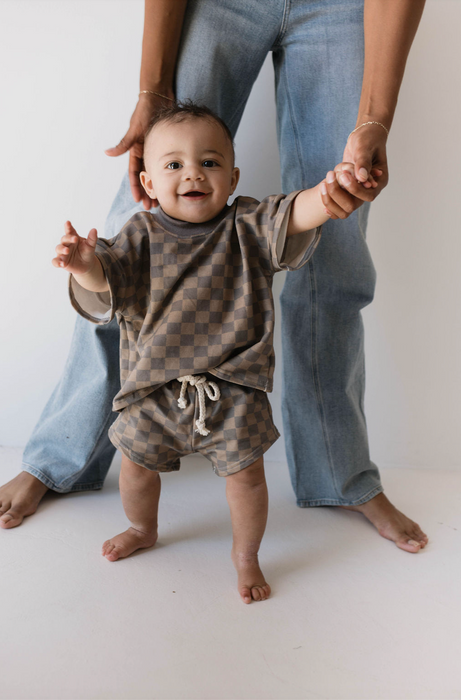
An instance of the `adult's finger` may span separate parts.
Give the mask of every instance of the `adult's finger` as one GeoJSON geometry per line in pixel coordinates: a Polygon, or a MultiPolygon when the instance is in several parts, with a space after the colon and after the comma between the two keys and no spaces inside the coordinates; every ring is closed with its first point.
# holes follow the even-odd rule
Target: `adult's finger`
{"type": "Polygon", "coordinates": [[[371,172],[372,166],[372,158],[370,153],[368,150],[364,150],[358,153],[354,164],[355,168],[355,177],[362,183],[366,182],[371,172]]]}
{"type": "Polygon", "coordinates": [[[380,190],[379,187],[379,179],[375,179],[378,185],[367,188],[361,183],[357,181],[349,172],[345,171],[338,174],[338,178],[339,182],[338,186],[343,192],[345,191],[354,197],[358,198],[359,200],[371,202],[375,199],[380,190]]]}
{"type": "Polygon", "coordinates": [[[143,161],[144,137],[152,117],[161,106],[166,103],[165,99],[155,95],[147,94],[141,94],[130,121],[130,127],[121,141],[115,148],[107,149],[106,154],[112,156],[118,156],[128,151],[130,152],[129,163],[129,174],[130,188],[135,202],[142,201],[145,209],[148,210],[153,206],[157,206],[157,202],[150,199],[140,182],[139,175],[144,168],[143,161]]]}
{"type": "Polygon", "coordinates": [[[365,170],[373,175],[377,182],[377,186],[374,192],[374,199],[388,183],[388,172],[386,146],[387,144],[387,134],[380,125],[373,124],[362,127],[357,131],[350,134],[344,151],[343,160],[354,164],[355,176],[361,182],[365,170]],[[380,171],[379,176],[376,171],[380,171]]]}
{"type": "Polygon", "coordinates": [[[364,174],[367,173],[367,178],[374,176],[377,183],[377,190],[374,194],[375,198],[387,184],[388,180],[387,169],[387,163],[385,151],[375,151],[372,158],[372,151],[364,148],[358,148],[356,154],[356,159],[354,163],[355,172],[355,176],[359,181],[364,182],[364,174]],[[377,170],[381,175],[376,176],[377,170]]]}
{"type": "Polygon", "coordinates": [[[129,130],[115,147],[112,147],[103,151],[109,156],[114,157],[122,155],[130,149],[133,144],[134,139],[129,130]]]}
{"type": "Polygon", "coordinates": [[[143,157],[136,154],[139,153],[139,149],[136,147],[131,149],[129,160],[129,169],[128,167],[130,186],[134,201],[138,202],[142,201],[145,210],[150,210],[152,206],[158,206],[157,200],[152,200],[142,186],[139,175],[144,170],[143,157]]]}

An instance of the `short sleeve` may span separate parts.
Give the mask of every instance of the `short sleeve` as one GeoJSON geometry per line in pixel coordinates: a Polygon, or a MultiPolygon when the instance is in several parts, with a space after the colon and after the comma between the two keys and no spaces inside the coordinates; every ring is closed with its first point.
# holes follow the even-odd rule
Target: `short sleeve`
{"type": "Polygon", "coordinates": [[[287,230],[293,201],[302,190],[298,190],[288,195],[272,195],[259,202],[250,198],[240,198],[240,221],[253,229],[261,249],[267,257],[267,264],[272,273],[284,270],[296,270],[305,265],[312,255],[319,242],[321,233],[321,226],[287,237],[287,230]]]}
{"type": "Polygon", "coordinates": [[[302,190],[298,190],[288,195],[280,195],[273,197],[272,213],[268,221],[268,235],[272,264],[274,271],[289,270],[298,270],[308,262],[319,242],[321,234],[321,226],[287,237],[287,230],[293,201],[302,190]]]}
{"type": "Polygon", "coordinates": [[[78,313],[88,320],[101,325],[109,323],[114,317],[116,312],[123,312],[128,311],[128,315],[140,301],[144,287],[145,274],[149,269],[149,231],[151,227],[147,212],[142,212],[133,216],[118,235],[109,240],[101,238],[97,240],[96,254],[102,266],[109,288],[109,292],[99,293],[91,292],[82,288],[71,274],[69,281],[69,294],[72,305],[78,313]]]}
{"type": "Polygon", "coordinates": [[[69,277],[69,294],[71,303],[75,310],[83,317],[92,322],[100,325],[104,325],[110,322],[114,317],[115,311],[110,292],[99,293],[88,291],[79,284],[71,274],[69,277]]]}

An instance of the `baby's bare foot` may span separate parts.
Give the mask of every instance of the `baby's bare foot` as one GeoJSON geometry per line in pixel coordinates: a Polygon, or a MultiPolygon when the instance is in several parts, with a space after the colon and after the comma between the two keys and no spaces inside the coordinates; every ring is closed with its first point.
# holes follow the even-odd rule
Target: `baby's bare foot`
{"type": "Polygon", "coordinates": [[[232,550],[232,559],[238,574],[238,589],[244,603],[248,604],[254,601],[260,601],[265,600],[270,596],[271,590],[270,586],[266,582],[263,574],[259,566],[257,555],[249,555],[239,554],[232,550]]]}
{"type": "Polygon", "coordinates": [[[108,540],[103,544],[102,551],[102,555],[106,557],[109,561],[115,561],[120,558],[124,558],[128,556],[138,549],[152,547],[156,542],[158,537],[157,530],[150,533],[140,531],[130,526],[128,530],[108,540]]]}
{"type": "Polygon", "coordinates": [[[0,488],[0,527],[3,529],[10,529],[19,526],[25,517],[35,513],[42,498],[49,489],[38,479],[28,472],[22,471],[12,480],[0,488]]]}

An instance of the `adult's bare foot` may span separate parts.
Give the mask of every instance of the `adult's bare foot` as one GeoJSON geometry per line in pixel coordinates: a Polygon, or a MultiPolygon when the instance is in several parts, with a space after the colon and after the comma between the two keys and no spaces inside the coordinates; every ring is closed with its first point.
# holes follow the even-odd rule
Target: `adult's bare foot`
{"type": "Polygon", "coordinates": [[[379,494],[365,503],[357,506],[338,506],[347,509],[363,513],[368,520],[375,526],[381,536],[394,542],[400,548],[411,553],[416,553],[425,547],[428,542],[428,537],[421,529],[418,524],[413,521],[396,509],[383,493],[379,494]]]}
{"type": "Polygon", "coordinates": [[[14,478],[9,482],[0,488],[0,527],[3,529],[10,529],[19,526],[25,517],[35,513],[40,502],[45,494],[50,489],[38,479],[28,472],[22,471],[14,478]]]}

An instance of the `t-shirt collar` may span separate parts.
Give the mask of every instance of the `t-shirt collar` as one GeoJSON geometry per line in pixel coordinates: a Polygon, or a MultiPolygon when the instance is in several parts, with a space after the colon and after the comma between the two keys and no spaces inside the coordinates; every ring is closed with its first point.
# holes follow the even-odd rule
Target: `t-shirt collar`
{"type": "Polygon", "coordinates": [[[220,211],[218,215],[211,220],[200,223],[192,223],[174,218],[165,213],[161,207],[156,208],[153,213],[156,219],[163,228],[167,231],[183,237],[189,237],[194,235],[211,233],[228,212],[230,208],[226,203],[224,208],[220,211]]]}

